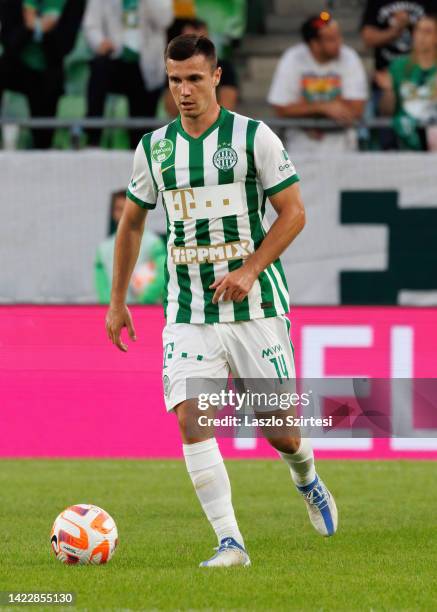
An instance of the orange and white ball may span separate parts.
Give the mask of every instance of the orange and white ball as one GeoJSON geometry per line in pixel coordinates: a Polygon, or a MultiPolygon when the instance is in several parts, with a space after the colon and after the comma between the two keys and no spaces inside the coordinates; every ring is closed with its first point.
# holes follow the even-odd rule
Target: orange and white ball
{"type": "Polygon", "coordinates": [[[118,544],[118,534],[115,522],[109,514],[97,506],[85,504],[79,504],[68,507],[57,517],[52,528],[50,541],[54,553],[57,559],[66,564],[105,564],[111,559],[118,544]]]}

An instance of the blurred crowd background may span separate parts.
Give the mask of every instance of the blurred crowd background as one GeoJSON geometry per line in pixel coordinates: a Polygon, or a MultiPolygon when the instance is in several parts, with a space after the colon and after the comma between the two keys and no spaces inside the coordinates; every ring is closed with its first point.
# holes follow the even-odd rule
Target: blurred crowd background
{"type": "MultiPolygon", "coordinates": [[[[209,34],[217,46],[223,74],[217,97],[224,107],[266,122],[280,135],[297,170],[306,213],[306,227],[281,256],[291,300],[291,333],[296,350],[296,373],[304,379],[353,378],[361,383],[369,377],[403,379],[402,387],[394,386],[386,401],[396,419],[405,406],[405,423],[411,424],[411,438],[374,439],[342,437],[320,440],[318,451],[328,457],[369,458],[436,457],[435,422],[430,421],[415,400],[430,397],[413,391],[411,379],[435,377],[435,337],[437,333],[437,142],[437,0],[0,0],[0,383],[3,394],[0,415],[1,455],[9,457],[179,457],[178,424],[164,421],[161,369],[167,218],[162,201],[148,213],[139,255],[128,289],[128,303],[139,305],[133,309],[139,341],[123,355],[112,347],[105,333],[104,318],[110,295],[116,230],[125,205],[125,190],[131,178],[134,147],[144,133],[167,123],[177,112],[167,87],[163,53],[168,40],[181,33],[209,34]]],[[[221,441],[228,456],[271,456],[255,437],[221,441]]],[[[261,207],[265,228],[276,216],[272,206],[261,207]]]]}
{"type": "MultiPolygon", "coordinates": [[[[0,0],[0,137],[0,182],[2,186],[2,224],[0,228],[0,259],[8,262],[0,274],[0,303],[108,303],[110,292],[115,234],[132,166],[132,150],[145,132],[165,124],[178,113],[167,86],[163,55],[167,42],[182,32],[209,35],[217,46],[222,75],[217,97],[224,107],[267,122],[281,136],[299,172],[308,221],[302,236],[283,255],[283,263],[294,304],[366,304],[437,305],[437,253],[434,248],[437,223],[437,187],[433,151],[437,149],[437,0],[133,0],[0,0]]],[[[159,304],[163,298],[166,224],[163,207],[158,206],[148,218],[139,258],[129,289],[129,302],[159,304]]]]}
{"type": "Polygon", "coordinates": [[[224,77],[219,90],[219,102],[231,110],[266,120],[282,133],[292,151],[405,150],[436,150],[437,142],[435,123],[437,116],[437,0],[179,0],[0,0],[0,87],[3,149],[133,148],[148,125],[143,120],[132,129],[84,127],[79,123],[68,125],[69,120],[101,118],[114,122],[128,118],[152,118],[165,124],[177,112],[168,90],[162,56],[166,43],[177,34],[195,32],[211,36],[217,46],[224,77]],[[64,120],[66,127],[29,129],[24,120],[30,117],[64,120]],[[294,119],[294,125],[286,127],[275,119],[294,119]]]}

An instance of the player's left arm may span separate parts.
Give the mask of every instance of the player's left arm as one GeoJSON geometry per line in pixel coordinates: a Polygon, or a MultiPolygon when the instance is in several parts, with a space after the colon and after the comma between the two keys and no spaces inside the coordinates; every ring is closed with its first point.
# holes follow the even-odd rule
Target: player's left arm
{"type": "Polygon", "coordinates": [[[255,281],[264,269],[276,260],[302,230],[305,224],[305,213],[298,183],[299,179],[296,170],[279,138],[262,121],[257,128],[254,143],[254,161],[257,172],[257,179],[278,215],[275,221],[254,253],[248,257],[240,268],[227,274],[224,278],[216,280],[210,287],[215,289],[212,302],[216,304],[223,295],[223,301],[230,300],[240,302],[247,296],[255,281]]]}
{"type": "Polygon", "coordinates": [[[278,258],[302,230],[305,224],[305,211],[298,183],[296,182],[268,198],[278,215],[275,221],[267,233],[258,249],[248,257],[242,266],[211,285],[216,290],[212,300],[216,304],[222,295],[224,301],[229,300],[240,302],[246,297],[261,272],[278,258]]]}
{"type": "Polygon", "coordinates": [[[251,255],[247,259],[244,265],[258,278],[259,274],[279,257],[294,240],[303,229],[305,225],[305,211],[298,182],[295,183],[281,191],[269,197],[271,203],[277,214],[277,218],[267,233],[259,248],[251,255]]]}

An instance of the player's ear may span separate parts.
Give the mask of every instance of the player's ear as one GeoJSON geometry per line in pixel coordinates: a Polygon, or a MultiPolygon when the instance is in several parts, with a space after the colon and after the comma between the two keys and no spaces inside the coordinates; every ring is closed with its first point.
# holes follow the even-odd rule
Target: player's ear
{"type": "Polygon", "coordinates": [[[216,86],[216,88],[219,84],[221,79],[222,71],[221,67],[217,67],[214,71],[214,86],[216,86]]]}

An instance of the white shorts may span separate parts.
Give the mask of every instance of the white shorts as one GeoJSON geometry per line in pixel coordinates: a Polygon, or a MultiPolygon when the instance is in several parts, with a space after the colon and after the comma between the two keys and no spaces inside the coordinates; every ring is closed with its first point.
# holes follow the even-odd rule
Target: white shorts
{"type": "Polygon", "coordinates": [[[293,350],[290,338],[290,322],[284,314],[274,317],[236,322],[202,324],[170,323],[163,329],[163,377],[164,395],[167,411],[171,411],[179,403],[190,398],[190,392],[187,393],[187,379],[193,378],[216,379],[227,379],[230,372],[234,378],[245,379],[277,379],[281,377],[295,380],[295,370],[293,350]]]}

